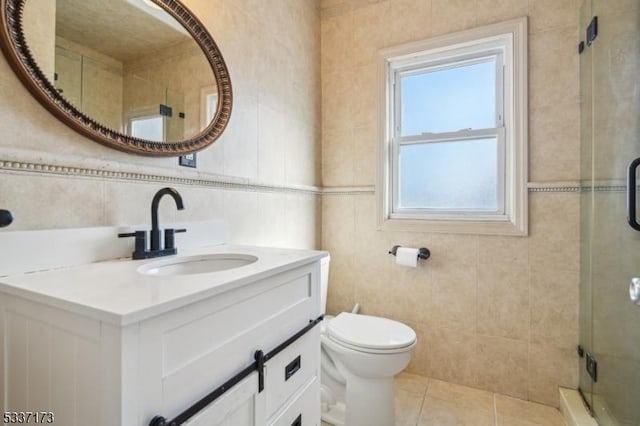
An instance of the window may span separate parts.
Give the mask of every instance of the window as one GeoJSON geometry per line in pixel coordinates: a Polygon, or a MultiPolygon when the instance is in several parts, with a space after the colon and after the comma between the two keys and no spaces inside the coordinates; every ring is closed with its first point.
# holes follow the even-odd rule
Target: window
{"type": "Polygon", "coordinates": [[[135,117],[130,119],[130,134],[131,136],[153,141],[164,141],[164,120],[162,115],[152,115],[148,116],[135,117]]]}
{"type": "Polygon", "coordinates": [[[207,124],[213,120],[214,116],[215,113],[217,109],[218,95],[217,93],[209,93],[206,97],[206,118],[207,124]]]}
{"type": "Polygon", "coordinates": [[[200,116],[201,124],[201,129],[206,128],[210,124],[213,119],[218,107],[218,94],[216,86],[206,86],[201,89],[201,118],[200,116]]]}
{"type": "Polygon", "coordinates": [[[379,224],[381,229],[478,233],[487,234],[526,235],[527,132],[526,127],[526,18],[449,35],[384,50],[381,54],[381,97],[386,107],[381,109],[381,126],[380,173],[377,191],[379,199],[379,224]]]}

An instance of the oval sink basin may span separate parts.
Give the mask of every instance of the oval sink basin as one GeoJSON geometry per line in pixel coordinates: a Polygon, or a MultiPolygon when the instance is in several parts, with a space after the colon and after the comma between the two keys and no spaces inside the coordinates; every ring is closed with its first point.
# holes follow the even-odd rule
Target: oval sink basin
{"type": "Polygon", "coordinates": [[[170,259],[157,261],[145,264],[138,268],[138,272],[142,274],[156,276],[170,276],[198,274],[216,272],[237,268],[251,264],[257,261],[257,257],[250,255],[229,253],[231,254],[219,254],[199,255],[170,259]]]}

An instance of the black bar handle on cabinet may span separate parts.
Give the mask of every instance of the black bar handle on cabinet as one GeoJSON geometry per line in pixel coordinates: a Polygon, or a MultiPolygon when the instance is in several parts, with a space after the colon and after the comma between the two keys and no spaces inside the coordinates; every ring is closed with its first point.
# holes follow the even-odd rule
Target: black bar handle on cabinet
{"type": "Polygon", "coordinates": [[[260,349],[254,353],[254,358],[256,362],[256,369],[259,375],[258,380],[258,390],[260,394],[264,389],[264,371],[266,359],[265,354],[260,349]]]}
{"type": "Polygon", "coordinates": [[[640,231],[640,225],[637,220],[636,211],[636,171],[640,163],[640,157],[632,161],[629,165],[628,170],[627,201],[627,205],[628,215],[627,220],[630,226],[636,231],[640,231]]]}

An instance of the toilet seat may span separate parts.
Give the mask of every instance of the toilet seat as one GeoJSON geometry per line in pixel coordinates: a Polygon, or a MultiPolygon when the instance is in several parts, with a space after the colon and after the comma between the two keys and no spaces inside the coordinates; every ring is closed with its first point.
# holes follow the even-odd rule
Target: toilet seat
{"type": "Polygon", "coordinates": [[[385,318],[343,312],[326,323],[326,336],[335,342],[343,346],[357,351],[371,353],[383,353],[388,354],[402,352],[415,345],[416,337],[414,330],[402,323],[385,318]]]}

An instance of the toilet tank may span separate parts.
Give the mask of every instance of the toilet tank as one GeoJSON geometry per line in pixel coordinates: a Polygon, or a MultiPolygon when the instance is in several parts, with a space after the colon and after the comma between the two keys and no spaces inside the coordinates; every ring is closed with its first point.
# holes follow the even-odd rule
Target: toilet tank
{"type": "Polygon", "coordinates": [[[327,256],[321,259],[321,268],[320,272],[321,288],[321,313],[326,315],[326,306],[328,286],[329,264],[330,260],[330,256],[328,253],[327,256]]]}

